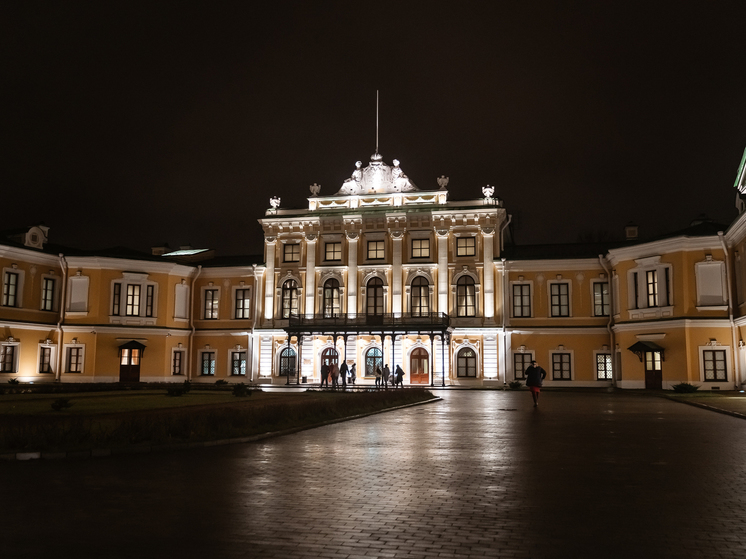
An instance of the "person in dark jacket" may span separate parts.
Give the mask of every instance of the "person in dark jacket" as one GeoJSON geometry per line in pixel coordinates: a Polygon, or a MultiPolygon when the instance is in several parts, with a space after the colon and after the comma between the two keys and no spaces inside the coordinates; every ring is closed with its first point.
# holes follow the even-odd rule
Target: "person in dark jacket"
{"type": "Polygon", "coordinates": [[[534,360],[525,372],[526,382],[526,386],[529,387],[534,403],[534,407],[538,406],[539,395],[543,381],[546,377],[546,372],[542,367],[538,366],[536,361],[534,360]]]}
{"type": "Polygon", "coordinates": [[[403,379],[404,373],[400,366],[398,364],[396,367],[394,381],[394,387],[401,386],[403,389],[403,379]]]}
{"type": "Polygon", "coordinates": [[[321,370],[320,372],[321,376],[321,380],[320,387],[323,387],[325,383],[327,388],[329,387],[328,378],[329,372],[329,368],[327,364],[323,363],[321,366],[321,370]]]}
{"type": "Polygon", "coordinates": [[[350,379],[352,384],[354,385],[356,380],[356,363],[353,363],[351,368],[350,371],[350,379]]]}
{"type": "Polygon", "coordinates": [[[348,367],[346,360],[342,362],[342,364],[339,370],[340,374],[340,378],[342,386],[344,389],[347,385],[348,367]]]}

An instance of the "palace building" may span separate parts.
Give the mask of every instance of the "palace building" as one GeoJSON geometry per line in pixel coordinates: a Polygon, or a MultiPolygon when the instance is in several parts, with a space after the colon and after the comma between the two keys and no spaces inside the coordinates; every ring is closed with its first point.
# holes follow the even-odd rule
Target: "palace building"
{"type": "Polygon", "coordinates": [[[357,385],[373,385],[375,368],[402,366],[406,385],[496,387],[524,378],[524,370],[534,359],[548,371],[546,386],[664,388],[686,381],[704,389],[739,390],[746,379],[744,336],[746,306],[746,180],[743,161],[736,181],[739,216],[728,228],[703,220],[661,239],[641,241],[629,226],[626,240],[618,243],[523,246],[512,243],[509,213],[489,185],[474,200],[452,201],[445,176],[426,188],[417,187],[394,159],[391,166],[376,152],[365,166],[361,161],[336,192],[322,194],[320,185],[311,185],[307,208],[283,208],[275,197],[260,222],[264,235],[264,254],[255,258],[216,257],[211,250],[154,248],[151,255],[129,250],[87,251],[58,247],[49,242],[50,231],[44,225],[4,233],[0,239],[0,265],[3,283],[0,310],[0,380],[14,378],[24,382],[214,382],[219,379],[260,384],[318,385],[322,363],[357,364],[357,385]]]}

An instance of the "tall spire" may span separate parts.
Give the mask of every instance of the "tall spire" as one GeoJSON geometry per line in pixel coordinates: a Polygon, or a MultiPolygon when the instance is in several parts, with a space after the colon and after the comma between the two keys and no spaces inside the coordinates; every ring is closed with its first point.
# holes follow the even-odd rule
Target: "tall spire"
{"type": "Polygon", "coordinates": [[[376,95],[376,146],[375,153],[378,154],[379,140],[379,90],[377,90],[376,95]]]}

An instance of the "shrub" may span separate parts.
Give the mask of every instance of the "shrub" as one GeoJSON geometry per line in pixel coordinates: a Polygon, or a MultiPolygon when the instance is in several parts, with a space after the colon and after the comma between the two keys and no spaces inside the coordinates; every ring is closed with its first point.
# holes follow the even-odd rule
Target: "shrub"
{"type": "Polygon", "coordinates": [[[71,407],[73,405],[68,398],[59,398],[51,403],[51,408],[55,411],[60,411],[67,408],[71,407]]]}
{"type": "Polygon", "coordinates": [[[673,392],[682,393],[692,393],[697,391],[699,387],[698,385],[694,385],[686,382],[683,382],[672,386],[673,392]]]}
{"type": "Polygon", "coordinates": [[[215,385],[218,386],[224,386],[228,384],[228,381],[227,381],[223,379],[219,379],[215,381],[215,385]]]}
{"type": "Polygon", "coordinates": [[[251,392],[245,384],[239,383],[234,385],[232,390],[232,394],[237,397],[242,397],[251,396],[251,392]]]}
{"type": "Polygon", "coordinates": [[[183,386],[179,385],[174,385],[176,386],[171,386],[167,387],[167,396],[177,397],[180,396],[184,395],[189,390],[185,390],[183,386]]]}
{"type": "Polygon", "coordinates": [[[11,378],[8,380],[8,384],[14,385],[18,385],[20,383],[18,379],[16,378],[11,378]]]}
{"type": "Polygon", "coordinates": [[[191,388],[191,381],[189,380],[185,380],[182,386],[183,392],[183,393],[187,394],[186,393],[190,392],[191,388]]]}
{"type": "Polygon", "coordinates": [[[519,390],[523,385],[520,381],[516,380],[512,381],[508,384],[508,385],[511,390],[519,390]]]}

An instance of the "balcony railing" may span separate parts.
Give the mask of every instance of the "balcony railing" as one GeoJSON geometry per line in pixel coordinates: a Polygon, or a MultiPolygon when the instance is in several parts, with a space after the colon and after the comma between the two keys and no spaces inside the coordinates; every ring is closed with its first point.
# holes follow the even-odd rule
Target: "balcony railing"
{"type": "Polygon", "coordinates": [[[288,330],[314,330],[333,331],[354,330],[358,331],[369,330],[373,331],[396,330],[400,331],[407,330],[427,330],[440,331],[448,329],[450,324],[449,316],[445,313],[434,313],[399,313],[372,315],[358,314],[353,316],[347,315],[325,315],[325,314],[290,316],[288,323],[288,330]]]}

